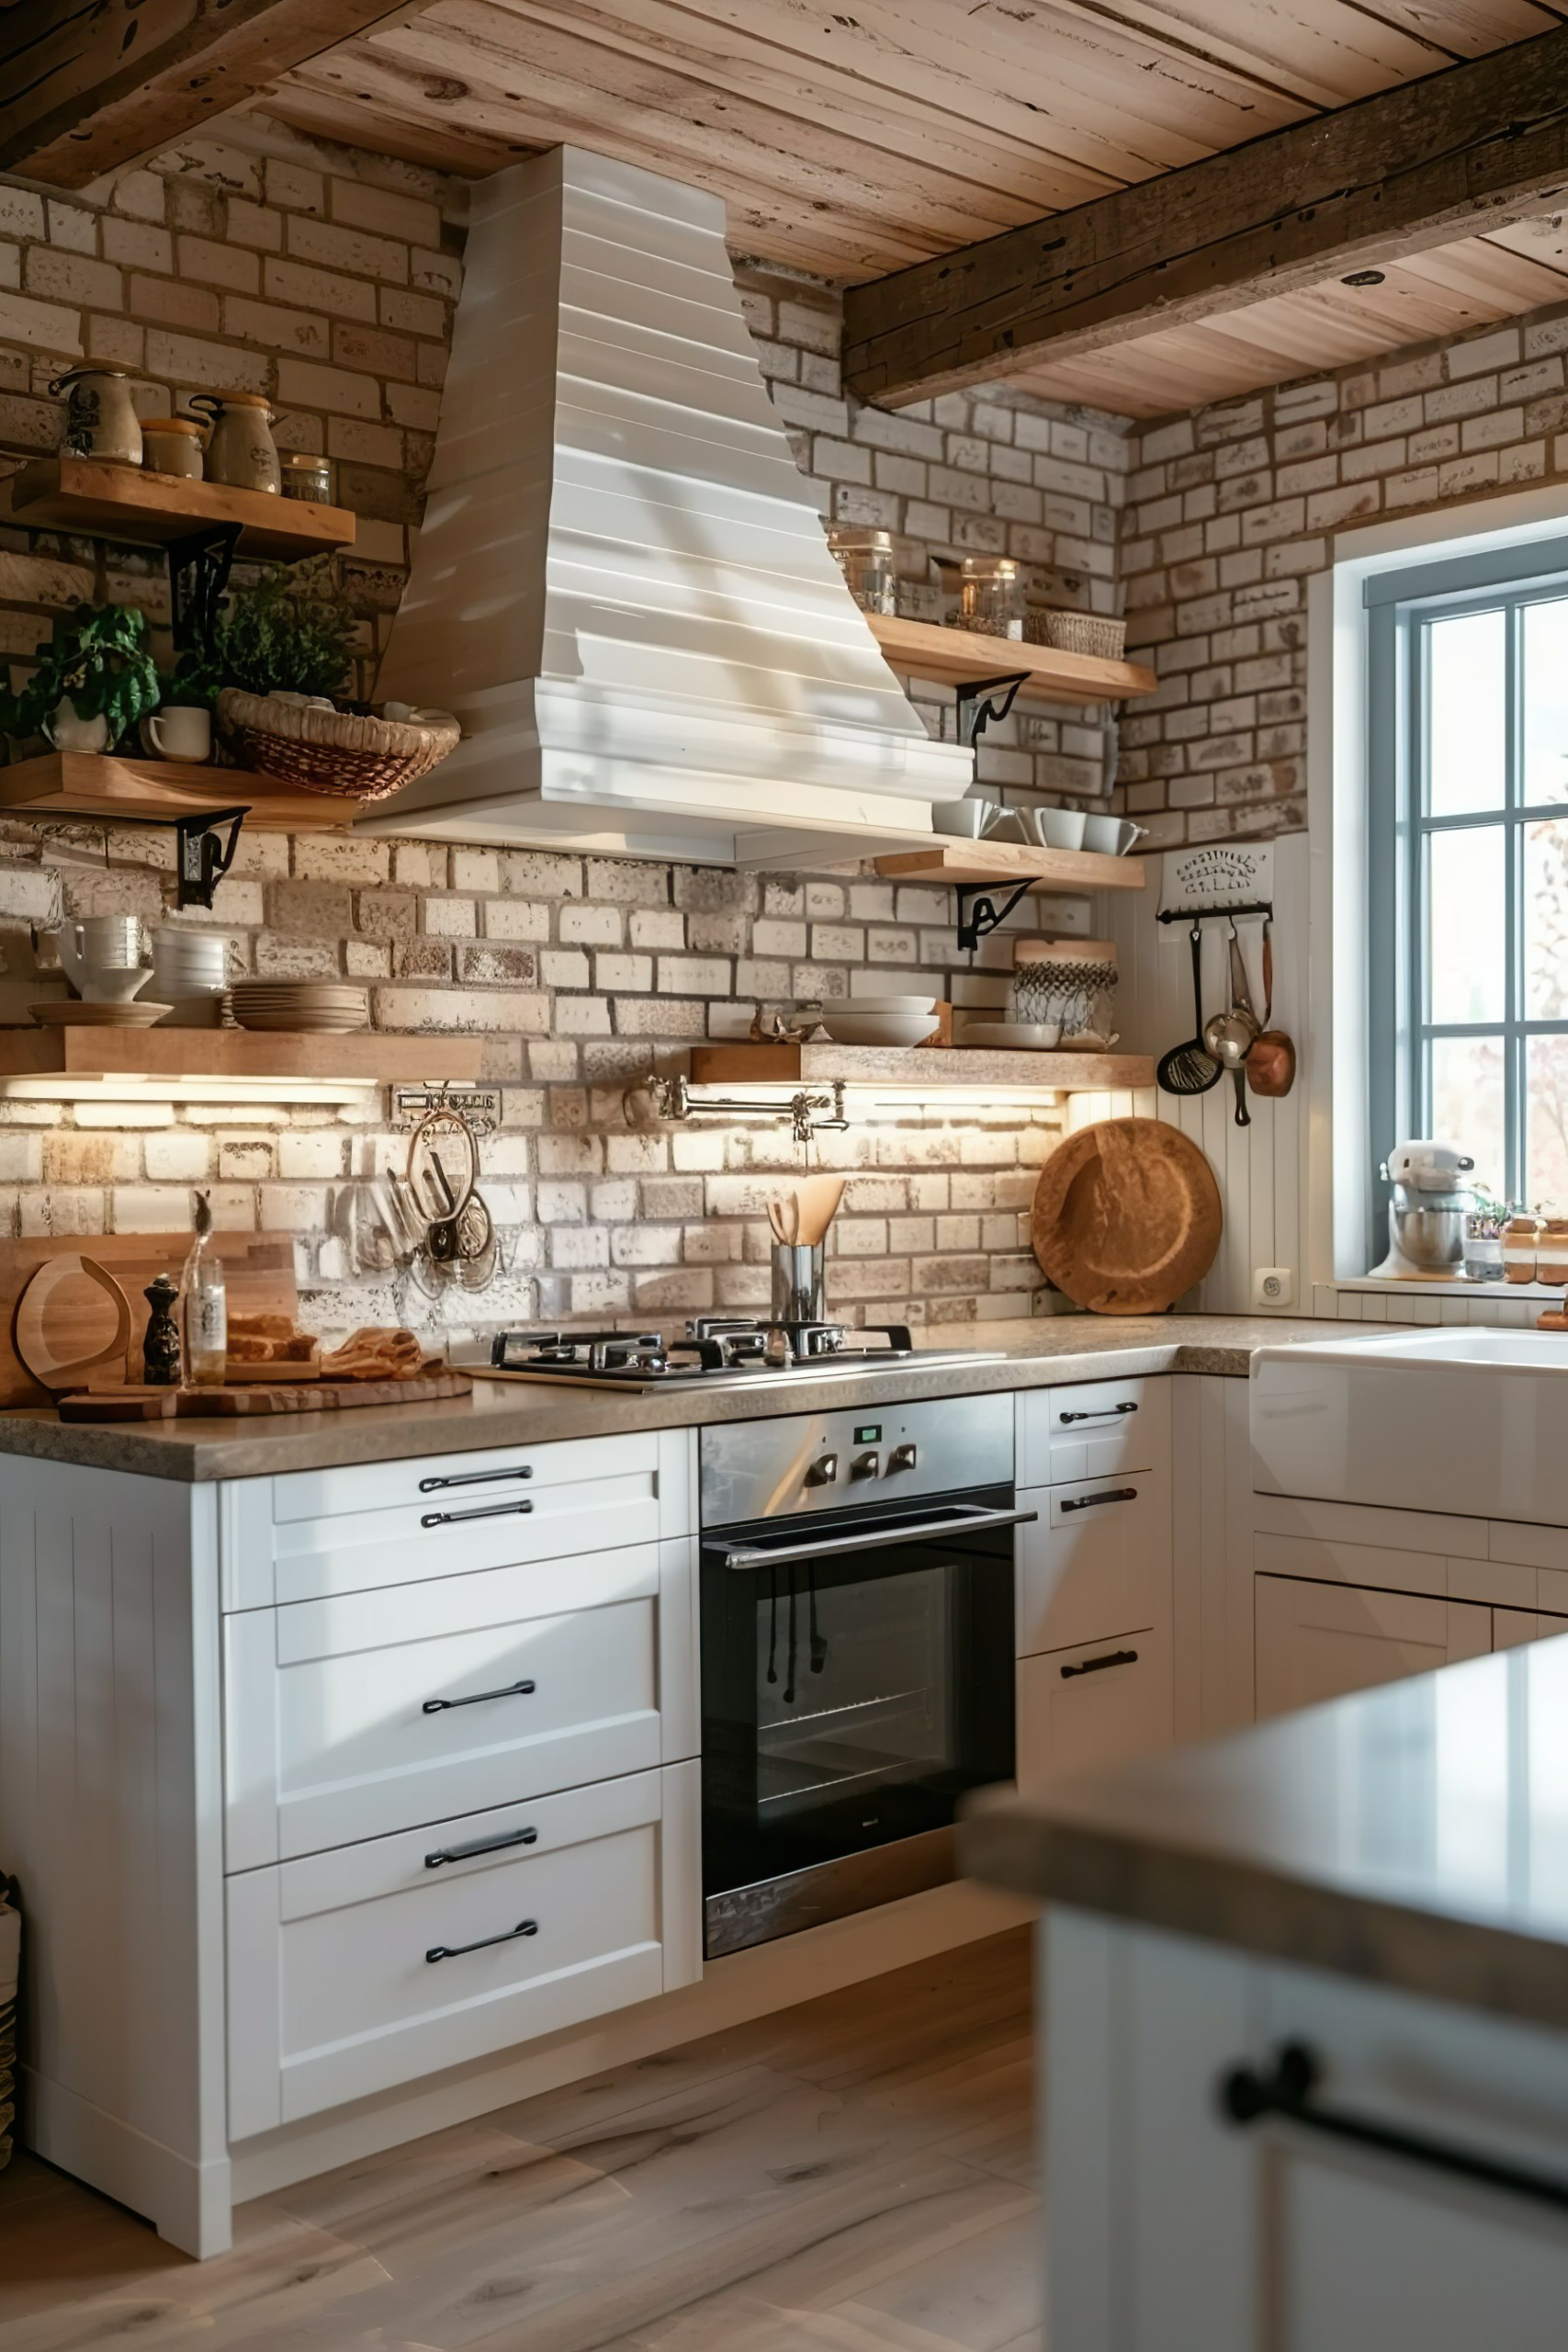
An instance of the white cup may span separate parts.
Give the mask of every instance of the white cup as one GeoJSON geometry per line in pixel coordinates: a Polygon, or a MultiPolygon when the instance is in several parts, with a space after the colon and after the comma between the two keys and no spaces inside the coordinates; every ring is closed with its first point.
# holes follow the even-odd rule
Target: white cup
{"type": "Polygon", "coordinates": [[[1076,851],[1084,847],[1087,819],[1086,812],[1079,809],[1045,808],[1034,811],[1044,845],[1057,849],[1076,851]]]}
{"type": "Polygon", "coordinates": [[[1086,818],[1083,845],[1086,849],[1099,854],[1120,854],[1123,820],[1105,815],[1090,815],[1086,818]]]}
{"type": "Polygon", "coordinates": [[[980,838],[988,821],[998,811],[998,803],[982,798],[968,797],[954,801],[934,803],[931,808],[931,820],[934,831],[950,836],[973,839],[980,838]]]}
{"type": "Polygon", "coordinates": [[[226,983],[228,940],[226,934],[190,931],[166,924],[152,934],[152,957],[158,994],[177,1001],[187,997],[220,993],[226,983]]]}
{"type": "Polygon", "coordinates": [[[212,755],[212,720],[207,708],[192,706],[166,706],[145,719],[145,730],[161,758],[193,763],[206,763],[212,755]]]}

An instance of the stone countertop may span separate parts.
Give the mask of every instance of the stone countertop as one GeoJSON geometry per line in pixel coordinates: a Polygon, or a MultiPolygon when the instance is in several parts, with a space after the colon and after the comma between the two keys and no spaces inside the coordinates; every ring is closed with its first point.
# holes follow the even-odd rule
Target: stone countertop
{"type": "Polygon", "coordinates": [[[986,1351],[988,1359],[925,1369],[909,1362],[888,1373],[734,1386],[694,1383],[639,1396],[582,1385],[477,1381],[472,1397],[435,1404],[327,1410],[252,1422],[231,1419],[140,1423],[62,1424],[47,1408],[0,1414],[0,1452],[197,1483],[558,1440],[898,1403],[920,1397],[1002,1391],[1089,1380],[1179,1372],[1247,1376],[1253,1350],[1268,1341],[1325,1338],[1339,1328],[1331,1322],[1276,1317],[1181,1316],[1122,1318],[1073,1315],[1029,1321],[935,1327],[916,1335],[919,1347],[986,1351]]]}
{"type": "Polygon", "coordinates": [[[1034,1799],[980,1804],[960,1829],[960,1861],[978,1880],[1028,1894],[1517,2019],[1568,2028],[1568,1634],[1497,1653],[1286,1715],[1234,1736],[1067,1780],[1034,1799]]]}

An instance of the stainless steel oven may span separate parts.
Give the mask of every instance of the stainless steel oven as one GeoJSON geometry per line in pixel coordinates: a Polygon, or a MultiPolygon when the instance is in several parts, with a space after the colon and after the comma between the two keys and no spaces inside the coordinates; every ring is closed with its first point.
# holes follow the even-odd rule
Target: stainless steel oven
{"type": "Polygon", "coordinates": [[[952,1827],[964,1793],[1014,1774],[1013,1529],[1036,1515],[1014,1503],[1012,1397],[998,1394],[707,1427],[700,1436],[705,1944],[710,1958],[952,1878],[952,1827]]]}

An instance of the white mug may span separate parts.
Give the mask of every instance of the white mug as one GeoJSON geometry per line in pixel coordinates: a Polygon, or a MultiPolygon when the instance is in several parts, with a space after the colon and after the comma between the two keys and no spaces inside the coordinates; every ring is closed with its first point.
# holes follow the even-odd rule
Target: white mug
{"type": "Polygon", "coordinates": [[[194,706],[166,706],[146,718],[145,729],[161,758],[201,763],[210,759],[212,751],[212,724],[208,709],[194,706]]]}

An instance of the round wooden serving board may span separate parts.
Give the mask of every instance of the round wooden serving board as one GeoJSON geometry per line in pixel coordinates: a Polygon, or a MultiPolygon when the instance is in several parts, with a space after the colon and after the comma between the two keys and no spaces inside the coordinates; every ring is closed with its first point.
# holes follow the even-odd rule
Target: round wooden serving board
{"type": "Polygon", "coordinates": [[[57,1257],[33,1272],[18,1297],[14,1317],[13,1347],[19,1362],[43,1387],[56,1393],[81,1386],[93,1370],[116,1362],[123,1374],[132,1329],[132,1313],[127,1295],[113,1275],[93,1257],[73,1253],[57,1257]]]}
{"type": "Polygon", "coordinates": [[[1164,1312],[1205,1275],[1217,1254],[1224,1218],[1217,1183],[1204,1154],[1178,1127],[1144,1117],[1104,1121],[1071,1135],[1043,1166],[1034,1195],[1031,1238],[1037,1261],[1055,1283],[1079,1306],[1103,1314],[1135,1315],[1164,1312]]]}

